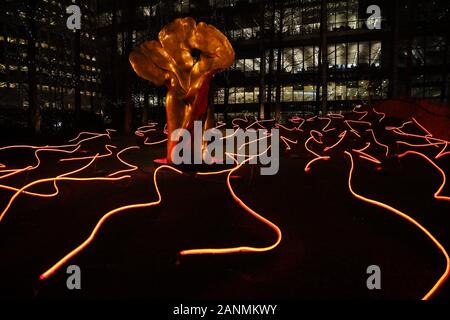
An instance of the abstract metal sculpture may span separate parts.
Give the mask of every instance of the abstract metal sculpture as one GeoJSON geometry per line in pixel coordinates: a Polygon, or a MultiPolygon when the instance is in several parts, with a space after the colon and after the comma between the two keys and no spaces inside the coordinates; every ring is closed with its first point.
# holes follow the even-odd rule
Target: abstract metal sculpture
{"type": "Polygon", "coordinates": [[[141,77],[151,82],[157,86],[167,86],[166,107],[168,136],[167,153],[167,161],[171,163],[173,149],[177,143],[178,139],[171,140],[170,138],[174,130],[182,128],[192,131],[194,122],[200,120],[204,121],[204,130],[212,127],[213,115],[210,109],[208,111],[208,100],[209,86],[212,76],[219,71],[228,67],[234,62],[234,51],[226,36],[213,26],[201,22],[197,24],[192,18],[180,18],[165,26],[159,33],[158,37],[159,41],[153,40],[144,43],[130,54],[129,59],[134,71],[141,77]],[[196,58],[194,52],[199,52],[199,59],[196,58]]]}

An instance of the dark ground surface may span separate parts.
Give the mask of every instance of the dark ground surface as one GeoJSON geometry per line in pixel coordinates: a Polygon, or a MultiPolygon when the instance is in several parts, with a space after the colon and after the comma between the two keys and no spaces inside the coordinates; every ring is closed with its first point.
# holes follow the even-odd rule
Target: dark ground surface
{"type": "MultiPolygon", "coordinates": [[[[60,182],[60,193],[56,198],[42,199],[21,195],[0,224],[0,297],[33,299],[70,298],[102,299],[106,298],[207,299],[419,299],[430,289],[445,270],[445,260],[442,254],[428,238],[414,226],[390,212],[355,199],[348,190],[347,181],[350,163],[344,156],[317,162],[307,174],[303,169],[311,157],[300,143],[290,152],[281,151],[280,172],[274,176],[261,176],[248,165],[241,168],[232,181],[235,191],[248,205],[280,227],[284,237],[279,247],[270,252],[178,257],[178,252],[183,249],[245,245],[260,246],[270,245],[275,239],[273,232],[265,225],[254,219],[232,199],[226,185],[226,174],[204,177],[161,172],[158,179],[163,199],[158,207],[126,211],[111,218],[104,226],[93,243],[68,263],[79,265],[82,271],[82,290],[69,291],[66,287],[66,266],[44,281],[38,281],[38,276],[85,239],[101,216],[109,210],[123,205],[157,200],[152,180],[153,159],[164,156],[164,146],[145,147],[140,151],[131,151],[123,157],[131,163],[138,163],[140,169],[132,174],[132,179],[118,182],[60,182]],[[379,265],[382,273],[382,290],[368,290],[366,286],[366,268],[373,264],[379,265]]],[[[434,200],[433,194],[442,182],[439,173],[421,158],[408,156],[399,163],[395,157],[384,161],[382,170],[376,170],[374,164],[355,158],[354,188],[358,193],[385,202],[410,215],[427,227],[446,248],[450,248],[450,202],[434,200]]],[[[12,180],[10,184],[22,185],[37,178],[52,176],[80,165],[57,164],[58,155],[46,154],[39,170],[12,180]]],[[[99,175],[124,168],[113,159],[101,159],[89,173],[99,175]]],[[[18,163],[19,159],[32,159],[29,151],[23,153],[2,153],[1,163],[18,163]]],[[[136,137],[113,138],[114,145],[123,146],[138,144],[136,137]]],[[[450,299],[450,284],[446,282],[433,299],[450,299]]],[[[450,170],[450,156],[437,162],[448,174],[450,170]]],[[[2,190],[0,194],[2,209],[12,193],[2,190]]],[[[50,191],[52,187],[47,185],[32,190],[50,191]]],[[[449,195],[450,189],[447,185],[442,194],[449,195]]],[[[0,145],[12,144],[9,140],[0,145]]]]}

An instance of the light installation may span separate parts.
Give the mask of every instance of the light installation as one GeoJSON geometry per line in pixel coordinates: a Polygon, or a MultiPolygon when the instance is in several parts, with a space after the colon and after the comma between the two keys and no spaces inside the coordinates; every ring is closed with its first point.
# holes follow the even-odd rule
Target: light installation
{"type": "MultiPolygon", "coordinates": [[[[142,141],[139,145],[120,148],[112,143],[115,130],[107,129],[104,133],[82,132],[65,144],[49,146],[17,145],[0,147],[0,191],[8,194],[8,199],[0,209],[0,224],[7,219],[12,207],[23,197],[52,198],[61,195],[60,182],[71,183],[88,183],[92,182],[113,183],[134,178],[134,174],[141,169],[140,164],[127,161],[124,156],[132,152],[138,152],[167,142],[167,159],[170,164],[171,151],[176,143],[168,138],[176,128],[190,129],[194,120],[204,120],[206,129],[214,126],[212,115],[208,110],[207,98],[211,76],[232,64],[234,57],[234,51],[225,36],[212,26],[196,22],[190,18],[176,20],[161,31],[158,40],[146,42],[130,55],[130,62],[138,75],[160,86],[167,86],[167,124],[162,125],[152,122],[135,130],[135,136],[142,141]],[[37,179],[19,186],[12,183],[12,179],[40,170],[42,162],[41,155],[49,153],[58,158],[55,176],[37,179]],[[8,161],[7,154],[18,150],[28,151],[32,156],[27,165],[19,167],[8,161]],[[92,168],[98,166],[103,159],[115,160],[119,169],[99,175],[92,175],[92,168]],[[53,192],[44,193],[35,191],[35,186],[51,185],[53,192]],[[192,55],[194,49],[199,52],[198,58],[192,55]],[[91,142],[96,142],[97,147],[92,150],[91,142]],[[68,165],[77,167],[63,170],[68,165]]],[[[450,260],[446,249],[427,227],[406,213],[390,205],[363,195],[362,186],[355,186],[353,179],[356,170],[364,170],[359,161],[381,168],[389,158],[396,158],[401,166],[404,158],[415,157],[437,172],[440,180],[430,192],[436,201],[450,201],[450,196],[443,194],[447,180],[444,168],[439,165],[439,161],[448,161],[450,142],[433,136],[423,123],[413,118],[397,126],[383,125],[389,117],[373,108],[355,109],[345,114],[310,115],[306,117],[294,116],[285,123],[277,123],[275,119],[254,120],[246,116],[232,120],[232,129],[268,128],[278,128],[283,133],[280,138],[285,147],[285,153],[301,155],[304,162],[297,167],[310,176],[320,169],[318,163],[346,159],[348,166],[348,191],[355,199],[383,209],[411,224],[425,235],[445,258],[445,268],[421,298],[425,300],[431,298],[447,279],[450,271],[450,260]]],[[[236,153],[225,154],[236,161],[233,167],[215,171],[197,172],[196,176],[226,175],[227,197],[236,203],[257,222],[269,228],[273,233],[266,246],[243,245],[234,247],[214,248],[185,248],[178,253],[182,256],[195,255],[250,253],[275,250],[283,240],[282,227],[264,217],[264,212],[257,212],[236,193],[232,181],[232,176],[243,167],[250,165],[251,156],[239,164],[236,158],[244,147],[257,141],[253,140],[236,147],[236,153]]],[[[83,250],[87,250],[106,221],[115,215],[128,213],[140,208],[151,209],[165,200],[158,187],[158,180],[162,174],[185,174],[178,168],[166,164],[155,168],[151,179],[156,191],[156,197],[150,194],[148,202],[131,204],[113,209],[105,213],[93,227],[86,239],[61,253],[61,257],[36,277],[42,280],[47,279],[79,254],[83,250]]],[[[215,124],[216,129],[225,129],[226,123],[215,124]]],[[[221,139],[234,139],[233,133],[221,139]]],[[[269,139],[270,134],[260,139],[269,139]]]]}
{"type": "MultiPolygon", "coordinates": [[[[317,161],[344,158],[349,160],[348,190],[356,199],[384,209],[398,216],[416,227],[434,244],[444,257],[446,262],[444,271],[421,299],[430,299],[445,281],[449,274],[450,261],[447,251],[430,230],[407,214],[383,202],[363,196],[351,180],[358,167],[355,157],[381,167],[384,160],[395,157],[401,160],[406,157],[416,157],[437,172],[441,178],[435,189],[430,191],[436,201],[450,201],[450,197],[443,193],[447,181],[445,171],[435,162],[445,158],[448,159],[448,141],[434,137],[424,125],[413,119],[396,127],[383,125],[386,116],[373,109],[364,113],[360,111],[342,115],[303,118],[296,116],[287,121],[293,126],[278,124],[272,119],[268,121],[251,121],[247,118],[233,120],[233,129],[270,126],[276,127],[285,132],[281,137],[287,153],[311,154],[304,167],[306,174],[315,174],[311,170],[317,161]],[[388,136],[393,143],[382,140],[388,136]]],[[[33,155],[34,162],[24,167],[16,167],[2,158],[0,170],[0,190],[12,193],[9,199],[1,210],[0,223],[5,219],[12,206],[22,197],[39,197],[52,198],[61,194],[57,184],[62,181],[75,183],[88,183],[92,181],[100,181],[111,183],[132,178],[133,173],[139,170],[139,164],[132,164],[123,158],[128,152],[140,152],[142,148],[151,148],[162,140],[151,138],[151,135],[168,134],[165,126],[161,127],[155,122],[137,129],[135,135],[142,140],[141,146],[129,146],[121,149],[111,143],[114,130],[108,130],[104,133],[83,132],[66,144],[49,146],[14,145],[0,148],[0,158],[4,153],[13,152],[18,149],[29,150],[33,155]],[[10,179],[39,169],[42,162],[40,157],[41,153],[52,153],[59,156],[58,164],[79,163],[77,168],[60,173],[53,177],[38,179],[19,187],[8,184],[10,179]],[[116,171],[108,173],[103,176],[80,176],[102,159],[114,158],[122,168],[116,171]],[[103,140],[103,150],[94,152],[86,150],[86,145],[91,142],[103,140]],[[33,187],[42,184],[52,184],[54,191],[47,193],[33,192],[33,187]]],[[[282,228],[265,218],[261,212],[257,212],[241,199],[234,189],[231,177],[242,167],[248,165],[250,156],[245,161],[230,168],[211,172],[197,172],[197,176],[208,175],[226,175],[226,182],[230,198],[257,221],[264,224],[274,232],[274,239],[266,247],[242,246],[223,248],[193,248],[180,251],[179,255],[222,254],[261,252],[275,250],[282,240],[282,228]]],[[[38,277],[43,280],[51,276],[83,250],[87,248],[101,230],[102,225],[112,216],[139,208],[150,208],[158,205],[165,199],[158,188],[158,176],[164,172],[172,172],[183,176],[183,171],[168,165],[163,165],[154,170],[152,179],[156,192],[156,200],[123,206],[105,213],[92,229],[89,236],[82,242],[70,250],[38,277]]],[[[219,123],[215,128],[225,128],[224,123],[219,123]]],[[[233,158],[240,154],[226,154],[233,158]]],[[[222,139],[233,139],[232,134],[222,139]]],[[[238,152],[243,146],[236,146],[238,152]]]]}

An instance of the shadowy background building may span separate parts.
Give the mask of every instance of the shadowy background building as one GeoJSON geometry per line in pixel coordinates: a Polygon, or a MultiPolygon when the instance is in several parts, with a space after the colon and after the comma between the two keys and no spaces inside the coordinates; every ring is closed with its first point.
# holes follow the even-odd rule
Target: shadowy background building
{"type": "Polygon", "coordinates": [[[218,120],[227,120],[238,116],[249,115],[259,118],[277,118],[282,121],[292,114],[350,110],[354,105],[392,98],[411,99],[427,99],[447,103],[449,88],[448,62],[450,55],[448,46],[449,2],[444,0],[427,1],[385,0],[287,0],[178,0],[174,1],[128,0],[55,1],[45,0],[3,0],[0,14],[0,127],[28,128],[35,132],[61,132],[106,126],[130,132],[137,126],[152,120],[165,122],[165,89],[155,87],[135,75],[128,62],[128,55],[132,48],[149,39],[156,39],[160,29],[175,18],[188,16],[214,25],[228,36],[236,51],[236,60],[231,68],[214,77],[209,99],[218,120]],[[66,7],[73,3],[79,5],[82,11],[82,29],[74,32],[66,28],[66,7]],[[369,29],[366,23],[371,14],[366,11],[371,4],[381,8],[381,29],[369,29]]]}

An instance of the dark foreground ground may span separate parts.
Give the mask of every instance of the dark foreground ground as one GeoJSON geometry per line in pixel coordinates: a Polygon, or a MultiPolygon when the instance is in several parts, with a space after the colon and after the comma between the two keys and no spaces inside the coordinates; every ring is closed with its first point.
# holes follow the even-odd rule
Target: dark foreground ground
{"type": "MultiPolygon", "coordinates": [[[[69,291],[66,287],[66,266],[46,281],[38,281],[39,275],[86,238],[97,221],[109,210],[124,205],[155,200],[156,196],[152,181],[154,167],[152,159],[164,156],[164,146],[143,147],[140,151],[131,151],[123,158],[139,167],[130,180],[118,182],[60,182],[60,195],[49,200],[21,195],[0,224],[0,297],[36,299],[61,298],[144,298],[167,299],[181,298],[208,299],[419,299],[430,289],[445,270],[445,261],[441,252],[415,227],[388,211],[357,200],[348,192],[347,181],[350,164],[346,157],[336,157],[329,161],[318,161],[307,174],[302,169],[311,158],[300,144],[292,152],[283,151],[278,176],[260,176],[256,167],[248,165],[238,171],[231,182],[237,193],[248,205],[280,227],[283,233],[283,240],[278,248],[269,252],[179,257],[178,252],[182,249],[244,245],[263,246],[272,244],[276,236],[267,226],[254,219],[232,199],[226,185],[226,174],[203,177],[162,172],[158,179],[163,198],[163,203],[156,207],[126,211],[110,219],[104,226],[93,243],[69,263],[79,265],[82,271],[82,290],[69,291]],[[366,286],[366,268],[373,264],[380,266],[382,274],[382,290],[368,290],[366,286]]],[[[450,201],[435,201],[433,194],[442,182],[439,173],[423,160],[412,157],[399,162],[394,157],[384,160],[382,171],[366,161],[355,158],[354,188],[364,195],[378,199],[408,213],[428,228],[445,247],[450,248],[450,201]]],[[[38,171],[10,180],[11,184],[21,185],[40,177],[55,176],[55,171],[68,169],[57,163],[58,156],[49,154],[41,157],[45,160],[38,171]]],[[[92,172],[98,175],[123,168],[116,160],[99,160],[92,172]]],[[[2,153],[1,163],[30,159],[30,153],[16,153],[2,153]]],[[[139,145],[137,137],[115,137],[112,142],[118,146],[139,145]]],[[[434,299],[450,299],[450,284],[446,283],[435,295],[434,299]]],[[[0,201],[2,210],[12,193],[4,190],[0,192],[0,201]]],[[[450,157],[438,163],[446,172],[450,172],[450,157]]],[[[34,191],[52,191],[51,184],[34,189],[34,191]]],[[[450,195],[450,189],[446,185],[442,195],[450,195]]]]}

